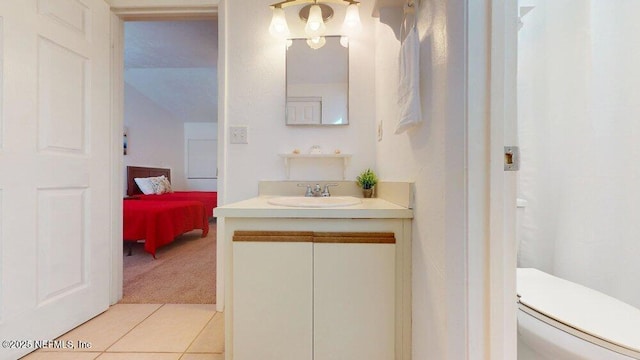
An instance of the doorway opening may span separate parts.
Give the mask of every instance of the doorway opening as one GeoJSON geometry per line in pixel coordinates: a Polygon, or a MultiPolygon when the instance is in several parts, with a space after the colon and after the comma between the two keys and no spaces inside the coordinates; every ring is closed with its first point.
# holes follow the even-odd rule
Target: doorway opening
{"type": "MultiPolygon", "coordinates": [[[[167,169],[170,173],[171,191],[194,191],[217,192],[217,98],[218,21],[214,18],[178,19],[146,19],[124,20],[123,29],[123,173],[127,175],[127,167],[141,167],[167,169]]],[[[123,249],[123,296],[119,303],[181,303],[212,304],[216,303],[216,224],[211,214],[207,214],[209,233],[201,226],[177,236],[170,243],[157,248],[154,259],[144,241],[127,241],[123,249]]],[[[125,206],[124,230],[127,234],[128,225],[125,206]]],[[[125,194],[130,194],[127,188],[130,184],[124,183],[125,194]]],[[[132,200],[125,197],[125,205],[132,200]]]]}
{"type": "Polygon", "coordinates": [[[632,16],[640,7],[635,2],[579,1],[556,2],[520,0],[519,5],[518,59],[517,78],[518,113],[517,120],[519,140],[523,156],[518,182],[518,274],[520,302],[536,310],[525,316],[523,305],[518,313],[518,343],[519,359],[534,359],[558,358],[555,354],[572,341],[576,357],[595,358],[614,358],[616,351],[635,359],[639,344],[613,333],[593,350],[583,338],[603,338],[602,334],[613,329],[625,329],[624,321],[633,323],[632,328],[640,325],[640,293],[636,286],[640,266],[636,260],[640,253],[636,237],[638,210],[636,199],[640,196],[634,185],[638,174],[637,119],[639,114],[637,84],[640,79],[636,64],[640,59],[640,52],[633,45],[639,39],[636,22],[632,16]],[[554,304],[554,319],[580,331],[560,345],[559,337],[549,337],[542,342],[534,340],[558,330],[556,325],[545,325],[531,331],[543,313],[550,313],[548,303],[554,304]],[[580,303],[585,312],[576,312],[569,297],[550,286],[555,281],[562,282],[565,289],[574,286],[581,289],[580,303]],[[549,303],[530,302],[531,297],[543,292],[549,303]],[[624,315],[614,317],[603,315],[613,311],[624,315]],[[618,345],[625,347],[630,353],[620,352],[618,345]],[[588,317],[597,309],[598,319],[588,317]],[[578,325],[576,321],[586,321],[589,325],[578,325]],[[536,288],[530,288],[535,278],[536,288]]]}

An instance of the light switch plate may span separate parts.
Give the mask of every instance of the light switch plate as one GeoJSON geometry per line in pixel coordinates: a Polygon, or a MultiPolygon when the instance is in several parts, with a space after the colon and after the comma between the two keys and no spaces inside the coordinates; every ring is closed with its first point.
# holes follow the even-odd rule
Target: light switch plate
{"type": "Polygon", "coordinates": [[[229,127],[230,133],[230,138],[229,142],[232,144],[248,144],[248,131],[247,126],[231,126],[229,127]]]}
{"type": "Polygon", "coordinates": [[[382,121],[378,121],[377,128],[377,139],[378,141],[382,141],[383,137],[383,126],[382,121]]]}

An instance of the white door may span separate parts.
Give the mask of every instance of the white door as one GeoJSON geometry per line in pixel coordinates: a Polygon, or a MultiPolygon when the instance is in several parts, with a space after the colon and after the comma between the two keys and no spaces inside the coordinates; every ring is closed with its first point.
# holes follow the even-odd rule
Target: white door
{"type": "Polygon", "coordinates": [[[227,355],[236,360],[309,360],[313,359],[312,340],[313,321],[312,314],[313,251],[312,242],[233,242],[233,308],[231,316],[233,317],[233,349],[227,349],[227,355]]]}
{"type": "Polygon", "coordinates": [[[491,3],[491,69],[490,74],[491,98],[491,134],[490,195],[490,228],[489,269],[490,285],[488,289],[490,308],[485,308],[485,314],[489,313],[490,331],[486,332],[489,343],[491,359],[502,359],[509,360],[517,358],[517,325],[516,314],[517,308],[516,285],[516,249],[515,226],[516,200],[516,171],[506,170],[504,164],[517,159],[506,156],[506,146],[517,146],[517,88],[516,84],[517,64],[517,1],[507,0],[500,0],[491,3]]]}
{"type": "Polygon", "coordinates": [[[395,309],[395,244],[315,243],[313,251],[314,274],[313,279],[313,296],[314,360],[339,360],[355,359],[382,360],[395,359],[395,337],[396,332],[395,309]]]}
{"type": "Polygon", "coordinates": [[[212,122],[210,123],[192,123],[184,123],[185,160],[186,190],[209,191],[217,191],[217,124],[212,122]]]}
{"type": "MultiPolygon", "coordinates": [[[[0,288],[0,340],[53,339],[107,309],[109,304],[110,254],[110,127],[109,8],[103,0],[0,0],[0,59],[2,63],[0,105],[0,288]]],[[[12,343],[3,343],[0,353],[0,359],[13,359],[32,350],[28,343],[19,344],[16,348],[7,348],[12,343]]]]}
{"type": "Polygon", "coordinates": [[[322,97],[287,97],[287,125],[319,125],[322,121],[322,97]]]}

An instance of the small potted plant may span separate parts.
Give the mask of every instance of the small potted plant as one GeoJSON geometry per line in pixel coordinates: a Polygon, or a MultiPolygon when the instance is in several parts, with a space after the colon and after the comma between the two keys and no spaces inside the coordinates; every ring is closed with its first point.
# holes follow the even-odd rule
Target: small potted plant
{"type": "Polygon", "coordinates": [[[363,192],[363,196],[366,198],[371,198],[373,194],[374,188],[378,181],[378,179],[376,175],[371,169],[367,169],[360,174],[356,179],[358,186],[362,188],[363,192]]]}

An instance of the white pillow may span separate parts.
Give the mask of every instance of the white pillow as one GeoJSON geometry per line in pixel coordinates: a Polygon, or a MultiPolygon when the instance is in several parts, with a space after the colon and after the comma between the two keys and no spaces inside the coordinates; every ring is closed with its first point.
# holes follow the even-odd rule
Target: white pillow
{"type": "Polygon", "coordinates": [[[163,175],[155,178],[151,178],[151,181],[153,185],[156,194],[172,193],[173,192],[169,180],[163,175]]]}
{"type": "Polygon", "coordinates": [[[169,179],[164,176],[162,176],[162,182],[164,186],[164,189],[166,193],[173,193],[172,187],[170,182],[169,179]]]}
{"type": "Polygon", "coordinates": [[[155,194],[155,188],[151,178],[134,178],[134,180],[142,192],[146,195],[155,194]]]}

